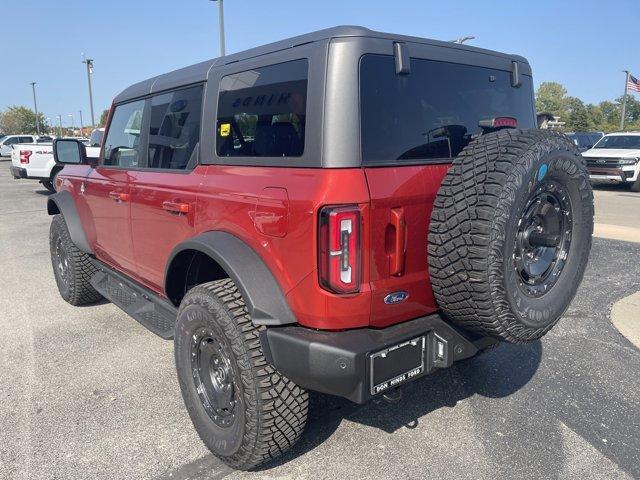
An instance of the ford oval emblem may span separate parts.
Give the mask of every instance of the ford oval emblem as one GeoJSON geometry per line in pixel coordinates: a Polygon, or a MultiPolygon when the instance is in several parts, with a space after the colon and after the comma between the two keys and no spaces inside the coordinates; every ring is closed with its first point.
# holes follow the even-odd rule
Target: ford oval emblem
{"type": "Polygon", "coordinates": [[[390,305],[397,304],[402,302],[406,300],[409,296],[408,292],[404,291],[399,291],[397,292],[393,292],[384,297],[384,303],[390,305]]]}

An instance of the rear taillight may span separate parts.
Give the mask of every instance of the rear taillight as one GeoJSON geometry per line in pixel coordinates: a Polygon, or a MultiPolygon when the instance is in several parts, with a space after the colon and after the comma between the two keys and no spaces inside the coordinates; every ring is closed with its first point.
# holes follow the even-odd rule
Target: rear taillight
{"type": "Polygon", "coordinates": [[[320,211],[319,232],[319,277],[322,287],[333,292],[342,294],[358,292],[360,288],[361,267],[360,236],[361,226],[360,222],[361,216],[358,206],[342,206],[338,207],[325,207],[320,211]]]}
{"type": "Polygon", "coordinates": [[[28,164],[29,162],[30,156],[32,155],[32,151],[26,150],[20,150],[20,163],[23,164],[28,164]]]}

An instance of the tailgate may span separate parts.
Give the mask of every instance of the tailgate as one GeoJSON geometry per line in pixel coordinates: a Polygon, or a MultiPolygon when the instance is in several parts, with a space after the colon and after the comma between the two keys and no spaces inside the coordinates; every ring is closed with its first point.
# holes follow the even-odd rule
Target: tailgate
{"type": "Polygon", "coordinates": [[[365,168],[365,172],[371,197],[370,224],[370,283],[372,292],[371,325],[381,327],[434,312],[437,308],[431,289],[427,267],[427,245],[428,225],[435,197],[449,164],[365,168]],[[404,301],[402,292],[408,294],[404,301]]]}
{"type": "Polygon", "coordinates": [[[13,146],[12,144],[11,157],[12,165],[17,167],[21,167],[19,149],[20,144],[14,144],[13,146]]]}

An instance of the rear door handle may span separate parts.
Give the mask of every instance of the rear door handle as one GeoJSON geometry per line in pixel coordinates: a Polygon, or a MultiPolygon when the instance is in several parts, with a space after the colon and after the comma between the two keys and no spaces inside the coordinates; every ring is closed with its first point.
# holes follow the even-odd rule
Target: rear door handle
{"type": "Polygon", "coordinates": [[[190,210],[190,204],[188,203],[172,201],[164,201],[162,205],[163,209],[171,213],[179,214],[188,214],[190,210]]]}
{"type": "Polygon", "coordinates": [[[395,208],[391,210],[391,224],[394,228],[395,232],[394,239],[394,246],[389,258],[390,262],[390,275],[395,276],[400,276],[404,273],[405,261],[406,224],[405,222],[404,211],[402,208],[395,208]]]}
{"type": "Polygon", "coordinates": [[[129,201],[130,195],[127,193],[119,192],[115,191],[111,191],[110,193],[109,191],[109,197],[115,201],[118,202],[124,202],[129,201]]]}

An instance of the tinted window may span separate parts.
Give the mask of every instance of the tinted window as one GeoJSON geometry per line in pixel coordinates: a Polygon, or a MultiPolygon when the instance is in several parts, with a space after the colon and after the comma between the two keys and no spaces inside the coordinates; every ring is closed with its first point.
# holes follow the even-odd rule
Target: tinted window
{"type": "Polygon", "coordinates": [[[478,121],[501,117],[511,117],[516,119],[520,128],[536,128],[533,104],[531,78],[523,75],[521,87],[517,88],[511,87],[511,72],[421,59],[411,59],[411,72],[407,75],[396,75],[394,57],[379,55],[364,55],[360,67],[361,133],[363,162],[374,163],[451,158],[457,156],[469,142],[483,132],[478,121]]]}
{"type": "Polygon", "coordinates": [[[280,157],[300,157],[304,151],[308,64],[307,59],[303,59],[243,72],[224,77],[221,81],[218,109],[216,149],[219,156],[280,157]]]}
{"type": "Polygon", "coordinates": [[[105,141],[104,158],[103,165],[113,165],[125,167],[137,167],[139,163],[139,148],[142,120],[145,100],[137,101],[117,106],[114,112],[105,141]]]}
{"type": "Polygon", "coordinates": [[[199,142],[202,98],[202,86],[198,86],[152,97],[149,135],[148,168],[183,169],[195,165],[197,158],[197,146],[199,142]]]}

